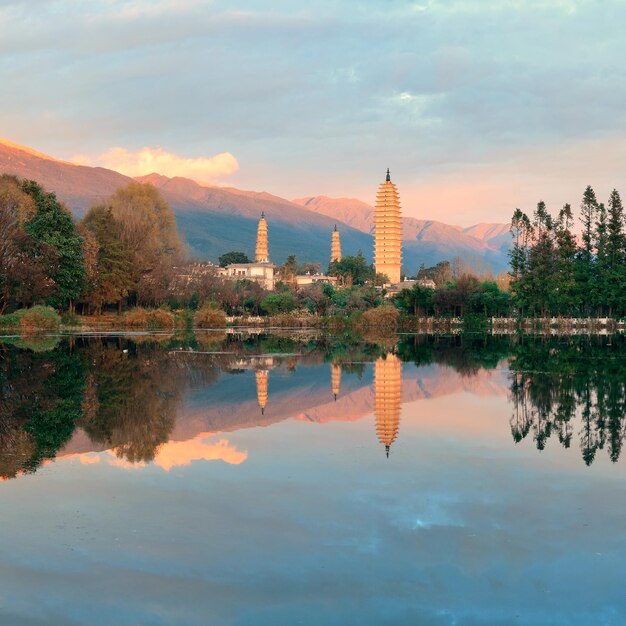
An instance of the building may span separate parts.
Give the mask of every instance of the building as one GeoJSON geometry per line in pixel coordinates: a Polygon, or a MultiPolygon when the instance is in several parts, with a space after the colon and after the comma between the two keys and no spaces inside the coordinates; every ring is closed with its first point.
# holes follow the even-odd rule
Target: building
{"type": "Polygon", "coordinates": [[[331,238],[331,254],[330,263],[342,261],[342,254],[341,247],[340,234],[335,225],[331,238]]]}
{"type": "Polygon", "coordinates": [[[412,289],[416,285],[422,288],[433,289],[437,288],[435,282],[431,279],[426,278],[414,280],[405,278],[404,280],[398,283],[389,285],[386,291],[386,297],[389,298],[393,297],[405,289],[412,289]]]}
{"type": "Polygon", "coordinates": [[[300,288],[315,284],[325,284],[336,285],[337,281],[337,277],[320,274],[307,274],[303,275],[299,275],[295,276],[295,283],[297,288],[300,288]]]}
{"type": "Polygon", "coordinates": [[[263,212],[258,224],[255,254],[255,262],[251,263],[231,264],[224,268],[219,268],[219,275],[234,280],[250,280],[258,283],[265,289],[270,290],[274,290],[276,269],[269,259],[268,232],[267,222],[263,212]]]}
{"type": "Polygon", "coordinates": [[[391,181],[389,169],[387,169],[386,180],[380,185],[376,199],[374,217],[374,263],[376,272],[387,276],[391,284],[399,283],[401,275],[402,251],[402,231],[401,212],[399,195],[396,187],[391,181]]]}
{"type": "Polygon", "coordinates": [[[375,361],[374,382],[374,394],[376,430],[379,441],[384,445],[387,456],[389,456],[390,448],[397,436],[400,422],[401,406],[401,388],[402,364],[399,358],[390,352],[385,358],[380,357],[375,361]]]}
{"type": "Polygon", "coordinates": [[[275,286],[275,266],[270,263],[249,263],[245,264],[231,264],[225,268],[221,268],[219,272],[221,276],[235,280],[248,280],[259,283],[264,289],[273,290],[275,286]]]}

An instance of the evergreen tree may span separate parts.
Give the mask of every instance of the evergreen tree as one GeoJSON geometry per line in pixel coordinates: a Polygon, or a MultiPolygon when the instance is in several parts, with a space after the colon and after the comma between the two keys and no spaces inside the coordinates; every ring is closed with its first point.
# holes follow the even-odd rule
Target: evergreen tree
{"type": "Polygon", "coordinates": [[[549,314],[554,309],[556,284],[555,277],[556,261],[554,243],[553,222],[544,202],[540,200],[535,211],[533,224],[535,236],[533,245],[530,251],[528,259],[528,270],[531,288],[531,296],[529,302],[531,310],[544,316],[549,314]]]}
{"type": "Polygon", "coordinates": [[[593,277],[593,247],[594,229],[598,207],[596,196],[591,186],[588,186],[584,193],[580,208],[582,229],[582,246],[577,257],[576,268],[576,274],[581,304],[588,313],[592,303],[591,297],[593,277]]]}
{"type": "Polygon", "coordinates": [[[607,213],[604,204],[600,203],[598,206],[596,226],[594,234],[594,241],[595,255],[593,269],[593,287],[591,291],[592,305],[597,315],[602,315],[607,308],[608,292],[608,272],[609,266],[608,249],[607,213]]]}
{"type": "Polygon", "coordinates": [[[607,288],[606,293],[606,299],[609,315],[616,313],[623,314],[626,308],[626,236],[624,230],[624,212],[619,192],[614,189],[611,193],[608,201],[607,246],[606,252],[608,265],[606,279],[607,288]]]}
{"type": "Polygon", "coordinates": [[[47,246],[54,248],[58,256],[56,266],[50,276],[56,287],[54,294],[48,298],[47,302],[51,305],[59,308],[72,307],[74,302],[81,294],[85,285],[85,270],[82,245],[83,241],[69,212],[62,206],[53,193],[45,193],[35,181],[23,181],[22,189],[34,199],[37,210],[34,218],[25,224],[25,230],[42,250],[47,246]]]}
{"type": "Polygon", "coordinates": [[[557,284],[556,305],[558,314],[570,314],[578,308],[577,290],[574,263],[577,249],[575,237],[572,232],[573,222],[573,216],[570,204],[565,204],[560,211],[555,224],[556,266],[556,280],[557,284]]]}
{"type": "Polygon", "coordinates": [[[510,272],[511,280],[510,288],[513,295],[515,304],[522,318],[529,304],[530,294],[530,287],[528,277],[528,266],[529,246],[533,236],[533,229],[528,216],[518,208],[513,215],[510,229],[513,239],[513,245],[509,253],[511,270],[510,272]]]}

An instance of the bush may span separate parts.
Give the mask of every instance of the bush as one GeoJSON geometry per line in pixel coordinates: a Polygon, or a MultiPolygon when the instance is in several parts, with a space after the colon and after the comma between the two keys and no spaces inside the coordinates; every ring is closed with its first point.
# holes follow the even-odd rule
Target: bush
{"type": "Polygon", "coordinates": [[[122,323],[126,326],[136,328],[140,328],[152,330],[163,329],[170,329],[174,327],[175,323],[175,317],[172,312],[161,309],[149,310],[139,307],[137,307],[125,313],[122,318],[122,323]]]}
{"type": "Polygon", "coordinates": [[[364,311],[362,319],[363,325],[369,330],[378,330],[386,332],[395,332],[398,326],[399,314],[398,310],[392,306],[385,305],[364,311]]]}
{"type": "Polygon", "coordinates": [[[148,329],[172,329],[175,325],[175,316],[172,312],[161,309],[157,309],[149,312],[149,316],[148,329]]]}
{"type": "Polygon", "coordinates": [[[22,332],[45,331],[51,331],[58,330],[61,323],[61,319],[59,315],[53,308],[45,306],[35,306],[28,309],[21,309],[12,314],[17,320],[17,326],[22,332]]]}
{"type": "Polygon", "coordinates": [[[275,315],[283,313],[289,313],[295,309],[296,303],[295,298],[291,292],[286,291],[279,293],[272,293],[263,298],[260,304],[262,310],[269,315],[275,315]]]}
{"type": "Polygon", "coordinates": [[[198,328],[222,328],[226,327],[226,314],[221,310],[213,307],[209,305],[205,305],[197,311],[194,316],[194,326],[198,328]]]}

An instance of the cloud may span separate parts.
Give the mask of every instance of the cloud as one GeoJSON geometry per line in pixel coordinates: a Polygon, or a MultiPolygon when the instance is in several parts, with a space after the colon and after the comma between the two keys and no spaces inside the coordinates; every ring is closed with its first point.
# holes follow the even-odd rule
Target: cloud
{"type": "Polygon", "coordinates": [[[96,165],[117,171],[128,176],[134,177],[153,173],[157,173],[170,177],[186,177],[202,183],[214,183],[238,170],[239,166],[236,158],[229,152],[220,153],[210,157],[199,157],[193,158],[176,155],[159,147],[154,148],[146,147],[136,151],[131,151],[121,147],[115,147],[92,159],[85,155],[76,155],[72,158],[73,162],[82,165],[96,165]]]}

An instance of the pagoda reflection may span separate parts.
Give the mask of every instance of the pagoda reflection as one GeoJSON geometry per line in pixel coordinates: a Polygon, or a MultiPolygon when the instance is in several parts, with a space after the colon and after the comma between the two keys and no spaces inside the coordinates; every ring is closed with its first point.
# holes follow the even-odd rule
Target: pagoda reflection
{"type": "Polygon", "coordinates": [[[335,402],[338,397],[340,392],[341,382],[341,378],[342,372],[341,365],[331,363],[331,384],[332,392],[335,402]]]}
{"type": "Polygon", "coordinates": [[[255,371],[257,396],[258,404],[261,410],[261,414],[264,414],[268,399],[268,393],[269,371],[268,369],[260,369],[255,371]]]}
{"type": "Polygon", "coordinates": [[[375,361],[374,380],[374,391],[376,430],[379,441],[384,445],[387,457],[389,457],[390,449],[398,434],[401,410],[401,389],[402,363],[396,355],[389,353],[384,357],[380,357],[375,361]]]}

